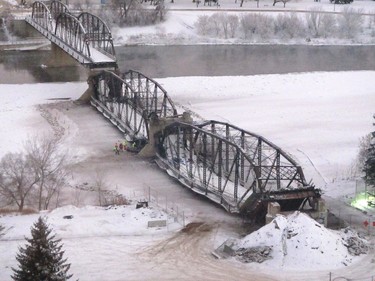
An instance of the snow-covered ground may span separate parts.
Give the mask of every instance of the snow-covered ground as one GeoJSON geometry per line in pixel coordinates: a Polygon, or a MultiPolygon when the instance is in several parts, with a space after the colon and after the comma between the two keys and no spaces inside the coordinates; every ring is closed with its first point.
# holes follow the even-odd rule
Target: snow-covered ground
{"type": "MultiPolygon", "coordinates": [[[[343,247],[335,253],[327,251],[311,263],[308,257],[312,258],[310,244],[299,249],[290,250],[291,259],[275,256],[271,271],[268,264],[243,264],[235,260],[215,260],[209,253],[229,238],[241,238],[238,228],[241,224],[238,218],[231,216],[210,202],[203,201],[169,178],[152,164],[127,153],[116,158],[112,151],[112,145],[122,135],[93,109],[86,106],[77,106],[68,101],[56,102],[55,98],[78,98],[86,87],[86,83],[0,85],[0,90],[3,102],[1,106],[1,156],[10,151],[18,151],[26,137],[37,131],[41,133],[51,129],[49,123],[38,112],[46,109],[59,125],[65,128],[64,142],[74,155],[77,165],[72,182],[78,184],[88,181],[95,175],[95,169],[105,170],[111,188],[130,197],[141,192],[144,186],[149,186],[159,194],[159,199],[167,197],[185,211],[186,223],[197,222],[203,223],[207,228],[198,227],[188,234],[177,230],[182,227],[171,222],[166,229],[147,229],[144,221],[154,219],[149,216],[156,212],[158,216],[162,216],[158,209],[137,213],[134,206],[117,210],[102,210],[92,207],[58,209],[49,213],[44,213],[59,236],[63,238],[67,257],[72,264],[72,273],[81,280],[213,280],[237,280],[251,274],[259,280],[300,280],[301,276],[309,276],[310,280],[328,280],[330,270],[336,276],[341,273],[351,277],[375,275],[372,259],[374,252],[358,257],[343,255],[343,247]],[[38,111],[35,104],[51,103],[38,111]],[[218,275],[217,270],[224,267],[228,273],[218,275]],[[73,215],[73,220],[63,220],[63,215],[73,215]],[[99,264],[105,264],[106,271],[99,268],[99,264]],[[309,262],[295,263],[298,258],[309,262]],[[132,224],[137,218],[141,224],[132,224]]],[[[375,79],[375,71],[265,75],[237,77],[191,77],[158,79],[176,103],[190,109],[202,118],[227,121],[245,129],[261,134],[287,151],[301,163],[308,179],[312,179],[327,194],[338,200],[345,200],[344,195],[355,193],[355,181],[347,180],[347,174],[356,156],[359,138],[372,130],[372,117],[375,100],[374,90],[370,83],[375,79]],[[241,85],[252,85],[248,89],[241,85]]],[[[4,265],[0,272],[0,280],[8,280],[18,246],[24,243],[22,235],[29,235],[29,228],[38,214],[23,216],[5,216],[0,218],[0,222],[12,228],[0,243],[0,264],[4,265]]],[[[62,199],[63,204],[97,204],[94,194],[84,193],[77,202],[77,193],[62,199]]],[[[339,243],[337,236],[333,235],[329,243],[339,243]]],[[[307,219],[300,226],[312,224],[307,219]]],[[[318,232],[310,235],[322,235],[318,232]]],[[[318,239],[312,236],[311,241],[318,239]]]]}
{"type": "MultiPolygon", "coordinates": [[[[221,6],[205,6],[201,3],[198,7],[190,0],[179,0],[172,3],[165,1],[167,12],[166,21],[152,26],[121,28],[120,29],[113,27],[112,31],[115,42],[122,45],[147,44],[159,44],[159,45],[172,44],[249,44],[249,40],[244,40],[232,38],[226,39],[207,36],[201,36],[198,34],[196,24],[200,16],[212,16],[214,13],[221,12],[241,17],[248,14],[254,14],[261,13],[264,15],[275,16],[285,13],[295,12],[301,19],[305,19],[307,13],[317,9],[327,13],[337,14],[349,8],[354,11],[366,14],[363,19],[367,26],[375,21],[375,2],[370,0],[358,0],[349,5],[334,5],[328,0],[315,1],[311,0],[292,0],[287,3],[284,9],[282,1],[273,6],[273,0],[259,0],[259,7],[257,7],[257,1],[245,1],[242,8],[239,6],[241,1],[227,0],[219,0],[221,6]]],[[[300,40],[282,40],[279,38],[269,38],[268,41],[263,40],[259,43],[288,44],[359,44],[363,43],[370,44],[374,44],[374,38],[362,38],[363,34],[359,34],[358,38],[341,39],[335,38],[313,38],[307,42],[304,37],[300,40]]],[[[250,45],[256,42],[250,41],[250,45]]]]}
{"type": "MultiPolygon", "coordinates": [[[[39,215],[46,216],[50,225],[64,244],[65,256],[72,265],[71,270],[76,280],[214,280],[302,280],[330,280],[342,276],[356,280],[370,280],[375,277],[375,259],[373,245],[368,254],[354,257],[347,253],[340,234],[326,229],[304,216],[278,217],[277,221],[247,236],[241,227],[241,219],[226,212],[212,203],[197,196],[170,178],[149,161],[127,153],[115,156],[112,151],[113,144],[122,136],[114,127],[91,107],[72,103],[87,87],[87,83],[46,83],[42,84],[0,85],[0,158],[8,152],[19,151],[28,137],[51,131],[51,124],[63,129],[62,141],[75,162],[74,172],[70,180],[73,186],[91,182],[98,170],[105,174],[109,188],[134,200],[145,197],[144,188],[148,189],[158,204],[152,203],[148,209],[135,209],[134,202],[128,206],[107,209],[93,206],[98,204],[97,194],[68,187],[60,202],[67,206],[39,214],[21,215],[1,215],[0,221],[9,231],[0,240],[0,280],[8,281],[12,272],[11,268],[17,265],[15,258],[19,246],[25,243],[24,236],[30,236],[30,227],[39,215]],[[255,263],[243,264],[235,259],[217,260],[210,253],[229,238],[236,238],[239,246],[249,247],[269,244],[277,249],[273,259],[260,264],[255,263]],[[188,227],[184,230],[181,221],[177,222],[161,209],[170,202],[178,205],[188,227]],[[149,228],[147,223],[156,220],[166,220],[167,227],[149,228]],[[275,224],[292,236],[285,242],[285,234],[275,228],[275,224]],[[72,215],[73,219],[63,219],[67,215],[72,215]],[[71,101],[55,101],[63,98],[71,101]]],[[[350,214],[345,219],[353,218],[353,226],[363,232],[362,219],[375,220],[374,214],[365,215],[346,206],[347,198],[355,194],[356,185],[352,167],[358,151],[359,139],[373,130],[372,124],[375,105],[374,71],[352,71],[230,77],[185,77],[158,79],[176,104],[194,112],[194,118],[212,119],[229,122],[247,130],[263,135],[292,155],[302,165],[307,179],[311,179],[322,190],[330,208],[350,214]]],[[[134,28],[115,31],[117,43],[124,44],[131,37],[141,43],[150,43],[161,38],[165,44],[177,44],[180,38],[187,38],[190,43],[200,43],[191,28],[199,15],[222,9],[238,9],[239,3],[223,0],[220,8],[198,7],[208,11],[186,11],[197,7],[190,1],[175,0],[176,4],[168,4],[170,10],[167,21],[154,27],[134,28]]],[[[324,10],[339,10],[345,7],[324,1],[301,0],[287,3],[287,10],[307,10],[321,4],[324,10]]],[[[374,13],[375,1],[356,1],[350,6],[374,13]]],[[[260,2],[260,9],[282,10],[280,2],[273,8],[271,2],[260,2]]],[[[258,9],[255,1],[244,2],[244,9],[258,9]]]]}

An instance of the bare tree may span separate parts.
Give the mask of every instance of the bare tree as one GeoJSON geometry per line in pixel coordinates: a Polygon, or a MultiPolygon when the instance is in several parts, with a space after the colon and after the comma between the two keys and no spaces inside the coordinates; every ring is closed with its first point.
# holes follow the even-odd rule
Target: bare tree
{"type": "Polygon", "coordinates": [[[67,164],[67,159],[66,154],[60,152],[59,147],[59,141],[50,136],[43,136],[41,137],[37,137],[31,138],[26,142],[25,147],[27,154],[27,160],[34,173],[34,177],[38,179],[37,184],[37,193],[38,209],[40,210],[48,208],[49,203],[51,199],[62,186],[63,186],[65,177],[67,172],[65,168],[67,164]]]}
{"type": "Polygon", "coordinates": [[[196,29],[197,27],[197,31],[199,35],[203,35],[204,36],[209,34],[210,30],[210,17],[207,15],[201,15],[197,17],[199,18],[195,24],[196,29]]]}
{"type": "Polygon", "coordinates": [[[237,15],[229,15],[228,18],[230,34],[230,37],[233,38],[235,37],[237,30],[239,26],[239,19],[237,15]]]}
{"type": "Polygon", "coordinates": [[[318,37],[321,35],[322,21],[322,8],[320,7],[316,7],[312,9],[311,8],[310,13],[307,13],[306,16],[307,23],[309,30],[311,30],[313,38],[314,37],[318,37]]]}
{"type": "Polygon", "coordinates": [[[343,11],[338,18],[338,27],[340,32],[342,36],[348,38],[352,38],[356,36],[360,31],[362,27],[364,19],[362,15],[363,11],[361,10],[356,10],[352,8],[346,7],[345,7],[343,11]]]}
{"type": "Polygon", "coordinates": [[[10,204],[16,204],[19,211],[23,211],[25,204],[26,200],[39,180],[38,175],[34,173],[29,161],[25,155],[21,153],[8,153],[1,159],[0,164],[0,196],[4,199],[10,204]]]}
{"type": "Polygon", "coordinates": [[[103,206],[103,205],[107,204],[106,195],[105,197],[105,192],[107,189],[107,183],[106,176],[103,171],[99,170],[97,170],[95,175],[94,190],[96,190],[98,193],[98,200],[99,206],[103,206]]]}
{"type": "Polygon", "coordinates": [[[228,38],[229,23],[228,14],[224,13],[219,13],[218,16],[219,16],[218,18],[221,24],[225,40],[226,39],[228,38]]]}
{"type": "Polygon", "coordinates": [[[220,29],[222,18],[220,13],[214,13],[210,18],[212,25],[214,31],[216,36],[218,37],[220,33],[220,29]]]}
{"type": "Polygon", "coordinates": [[[120,24],[124,23],[128,17],[129,11],[130,11],[132,7],[136,6],[136,4],[137,0],[112,0],[112,6],[117,12],[120,20],[120,24]]]}
{"type": "Polygon", "coordinates": [[[4,226],[0,224],[0,238],[5,235],[5,227],[4,226]]]}

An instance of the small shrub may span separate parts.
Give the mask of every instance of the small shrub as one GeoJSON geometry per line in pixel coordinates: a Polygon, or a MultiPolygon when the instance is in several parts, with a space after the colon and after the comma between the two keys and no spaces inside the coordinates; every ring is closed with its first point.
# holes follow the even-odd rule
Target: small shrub
{"type": "Polygon", "coordinates": [[[304,27],[304,23],[295,13],[291,13],[289,14],[281,14],[276,17],[275,24],[275,34],[280,36],[282,38],[288,38],[290,39],[302,37],[305,35],[306,31],[304,27]]]}
{"type": "Polygon", "coordinates": [[[209,35],[210,31],[210,17],[207,15],[201,15],[200,17],[199,15],[197,22],[195,22],[195,26],[198,34],[204,36],[209,35]]]}
{"type": "Polygon", "coordinates": [[[274,21],[272,17],[266,15],[258,14],[249,14],[241,17],[240,23],[244,37],[245,39],[249,39],[254,37],[267,38],[268,38],[273,35],[273,30],[272,28],[274,24],[274,21]]]}

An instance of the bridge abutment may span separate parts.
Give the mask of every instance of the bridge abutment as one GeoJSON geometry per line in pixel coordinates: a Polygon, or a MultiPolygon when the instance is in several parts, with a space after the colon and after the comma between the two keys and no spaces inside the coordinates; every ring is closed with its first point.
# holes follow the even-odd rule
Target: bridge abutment
{"type": "Polygon", "coordinates": [[[98,71],[90,70],[88,74],[88,78],[87,81],[88,87],[86,90],[77,101],[81,103],[89,103],[91,98],[94,94],[94,81],[93,77],[97,75],[98,73],[98,71]]]}

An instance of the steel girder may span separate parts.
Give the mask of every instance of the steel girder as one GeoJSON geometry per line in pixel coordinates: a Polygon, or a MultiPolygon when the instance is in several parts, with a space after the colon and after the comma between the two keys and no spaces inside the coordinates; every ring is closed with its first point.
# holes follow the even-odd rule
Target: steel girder
{"type": "Polygon", "coordinates": [[[84,12],[78,16],[78,20],[82,23],[83,26],[86,31],[86,39],[89,40],[90,46],[100,51],[106,55],[115,59],[116,57],[111,33],[107,25],[98,17],[90,13],[84,12]]]}
{"type": "Polygon", "coordinates": [[[173,102],[168,95],[166,90],[158,83],[154,80],[146,76],[141,73],[136,71],[130,70],[122,75],[122,78],[129,84],[132,89],[137,95],[142,108],[144,109],[146,114],[148,117],[152,114],[156,114],[159,118],[172,117],[177,116],[177,111],[173,102]]]}
{"type": "Polygon", "coordinates": [[[260,193],[258,179],[254,169],[252,160],[239,145],[224,137],[193,125],[180,122],[176,122],[166,127],[156,135],[158,146],[158,156],[167,170],[171,174],[194,191],[203,194],[210,199],[220,204],[230,212],[240,212],[241,207],[250,199],[260,193]]]}
{"type": "MultiPolygon", "coordinates": [[[[230,124],[217,121],[209,121],[196,126],[215,134],[216,134],[236,144],[243,149],[244,153],[251,159],[254,171],[257,176],[259,189],[263,192],[268,192],[306,188],[310,188],[312,185],[307,183],[302,169],[287,153],[277,146],[263,137],[247,131],[230,124]]],[[[241,172],[241,180],[244,180],[243,176],[241,172]]]]}

